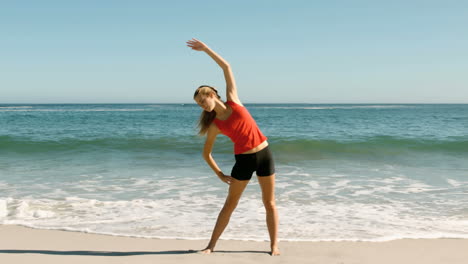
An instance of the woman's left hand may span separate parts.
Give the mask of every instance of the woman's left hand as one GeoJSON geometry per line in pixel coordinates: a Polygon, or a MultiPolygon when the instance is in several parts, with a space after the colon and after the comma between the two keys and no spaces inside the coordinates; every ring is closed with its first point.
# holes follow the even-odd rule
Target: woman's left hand
{"type": "Polygon", "coordinates": [[[220,179],[220,180],[228,184],[229,186],[234,179],[235,181],[235,179],[228,175],[226,175],[221,172],[217,175],[220,179]]]}
{"type": "Polygon", "coordinates": [[[192,48],[193,50],[202,51],[206,50],[208,47],[207,45],[200,41],[194,38],[191,38],[193,39],[186,42],[188,47],[192,48]]]}

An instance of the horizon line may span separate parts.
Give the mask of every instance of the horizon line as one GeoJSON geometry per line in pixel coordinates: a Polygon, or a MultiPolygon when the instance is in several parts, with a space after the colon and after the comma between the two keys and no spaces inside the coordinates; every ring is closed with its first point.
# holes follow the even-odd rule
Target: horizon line
{"type": "MultiPolygon", "coordinates": [[[[261,102],[263,103],[255,102],[243,102],[246,104],[318,104],[316,105],[323,104],[468,104],[468,102],[383,102],[329,102],[325,103],[297,102],[261,102]]],[[[75,105],[82,104],[178,104],[183,105],[187,104],[192,105],[196,105],[196,103],[180,102],[54,102],[44,103],[32,102],[10,103],[6,103],[0,102],[0,105],[14,105],[27,104],[42,105],[65,104],[77,104],[75,105]]]]}

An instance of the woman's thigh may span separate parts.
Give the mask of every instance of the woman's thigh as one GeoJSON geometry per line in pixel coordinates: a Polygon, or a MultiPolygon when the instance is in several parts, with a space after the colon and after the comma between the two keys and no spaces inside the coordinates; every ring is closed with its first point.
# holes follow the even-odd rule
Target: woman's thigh
{"type": "Polygon", "coordinates": [[[232,178],[230,183],[228,195],[226,200],[226,204],[231,204],[235,206],[238,202],[249,181],[250,180],[246,180],[242,181],[232,178]]]}

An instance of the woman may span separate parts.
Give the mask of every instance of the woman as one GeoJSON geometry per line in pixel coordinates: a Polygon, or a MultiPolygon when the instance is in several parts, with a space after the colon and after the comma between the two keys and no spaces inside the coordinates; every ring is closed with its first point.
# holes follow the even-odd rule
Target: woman
{"type": "Polygon", "coordinates": [[[202,252],[207,254],[212,253],[218,240],[228,223],[232,213],[237,205],[241,195],[255,171],[262,191],[262,198],[266,211],[266,220],[271,243],[271,255],[275,256],[279,254],[277,235],[278,231],[278,215],[275,202],[274,188],[275,182],[274,164],[268,145],[267,139],[262,133],[249,113],[239,99],[235,82],[230,65],[220,56],[198,39],[193,39],[187,42],[187,46],[197,51],[204,51],[222,68],[226,82],[226,91],[227,101],[223,103],[215,88],[205,85],[200,86],[195,92],[194,99],[203,110],[199,124],[201,136],[207,134],[203,152],[204,159],[222,181],[229,184],[229,192],[224,205],[219,215],[208,245],[202,252]],[[236,162],[230,176],[224,174],[217,165],[211,154],[217,134],[223,134],[231,138],[234,143],[234,149],[236,162]]]}

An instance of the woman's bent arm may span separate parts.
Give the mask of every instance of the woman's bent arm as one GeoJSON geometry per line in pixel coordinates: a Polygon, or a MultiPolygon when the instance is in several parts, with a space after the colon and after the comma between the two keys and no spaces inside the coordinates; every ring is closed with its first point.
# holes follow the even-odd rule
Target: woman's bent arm
{"type": "Polygon", "coordinates": [[[203,157],[207,163],[219,178],[224,182],[230,184],[230,181],[231,177],[224,175],[224,174],[219,167],[213,158],[211,154],[214,143],[216,139],[216,137],[219,132],[217,128],[213,123],[209,128],[207,134],[206,142],[205,143],[203,153],[203,157]]]}
{"type": "Polygon", "coordinates": [[[210,127],[208,131],[203,151],[203,157],[204,159],[214,172],[219,176],[222,172],[221,170],[211,155],[213,146],[216,138],[216,134],[212,133],[210,133],[211,127],[210,127]]]}

